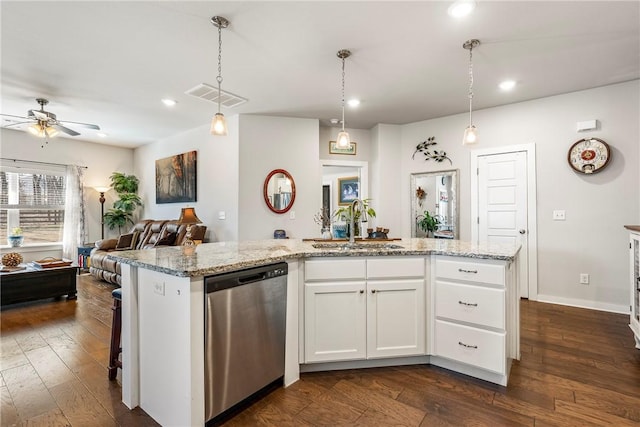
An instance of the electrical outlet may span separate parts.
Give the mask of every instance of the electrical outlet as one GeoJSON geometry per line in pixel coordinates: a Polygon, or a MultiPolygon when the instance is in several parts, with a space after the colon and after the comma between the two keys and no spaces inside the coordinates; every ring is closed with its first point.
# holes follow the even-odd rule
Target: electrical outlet
{"type": "Polygon", "coordinates": [[[154,288],[154,293],[158,295],[164,296],[165,294],[165,283],[163,282],[157,282],[153,284],[154,288]]]}
{"type": "Polygon", "coordinates": [[[564,221],[565,219],[565,211],[563,210],[554,210],[553,213],[553,220],[556,221],[564,221]]]}
{"type": "Polygon", "coordinates": [[[589,274],[585,273],[581,273],[580,276],[580,284],[589,284],[589,274]]]}
{"type": "Polygon", "coordinates": [[[219,211],[218,214],[218,219],[221,220],[225,220],[226,218],[226,212],[224,211],[219,211]]]}
{"type": "Polygon", "coordinates": [[[292,210],[292,212],[291,210],[289,216],[291,220],[295,220],[296,216],[295,213],[296,212],[292,210]]]}

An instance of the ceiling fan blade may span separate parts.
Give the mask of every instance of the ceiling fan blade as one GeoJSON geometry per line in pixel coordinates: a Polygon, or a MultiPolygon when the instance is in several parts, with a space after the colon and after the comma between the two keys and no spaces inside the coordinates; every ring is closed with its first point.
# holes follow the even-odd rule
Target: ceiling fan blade
{"type": "Polygon", "coordinates": [[[43,112],[35,110],[31,110],[36,118],[39,120],[47,120],[50,118],[43,112]]]}
{"type": "Polygon", "coordinates": [[[16,126],[29,123],[34,123],[31,121],[23,121],[21,122],[15,122],[5,125],[1,126],[4,128],[8,128],[14,126],[16,126]]]}
{"type": "Polygon", "coordinates": [[[81,134],[73,130],[63,126],[59,124],[54,124],[50,126],[54,127],[53,128],[65,133],[71,136],[77,136],[81,134]]]}
{"type": "Polygon", "coordinates": [[[96,130],[100,130],[100,128],[98,125],[86,123],[77,122],[67,121],[57,121],[60,123],[70,124],[86,128],[96,130]]]}
{"type": "Polygon", "coordinates": [[[16,118],[24,120],[30,120],[33,118],[28,117],[12,115],[0,113],[0,116],[5,117],[16,118]]]}

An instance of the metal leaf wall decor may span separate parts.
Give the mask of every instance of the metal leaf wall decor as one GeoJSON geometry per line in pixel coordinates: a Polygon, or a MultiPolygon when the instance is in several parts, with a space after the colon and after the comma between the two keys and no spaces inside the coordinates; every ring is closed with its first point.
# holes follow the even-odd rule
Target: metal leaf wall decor
{"type": "Polygon", "coordinates": [[[432,160],[439,163],[446,159],[452,164],[451,160],[444,151],[440,150],[436,150],[432,147],[437,144],[435,141],[435,137],[431,136],[425,141],[419,143],[416,147],[416,149],[411,158],[414,159],[417,153],[422,153],[425,157],[425,161],[432,160]]]}

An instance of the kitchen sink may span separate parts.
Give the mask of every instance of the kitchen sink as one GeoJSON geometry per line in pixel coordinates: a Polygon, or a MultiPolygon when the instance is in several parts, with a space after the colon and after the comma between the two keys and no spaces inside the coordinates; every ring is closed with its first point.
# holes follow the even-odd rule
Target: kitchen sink
{"type": "Polygon", "coordinates": [[[388,249],[402,249],[404,247],[396,244],[379,242],[358,242],[351,244],[347,242],[319,242],[312,244],[313,247],[319,249],[332,249],[345,251],[352,250],[365,250],[388,249]]]}

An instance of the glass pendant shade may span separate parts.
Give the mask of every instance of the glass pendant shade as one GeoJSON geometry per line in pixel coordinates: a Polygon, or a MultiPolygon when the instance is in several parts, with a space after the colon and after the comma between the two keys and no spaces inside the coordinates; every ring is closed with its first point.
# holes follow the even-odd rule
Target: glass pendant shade
{"type": "Polygon", "coordinates": [[[351,146],[350,138],[349,134],[345,130],[341,130],[338,134],[336,144],[337,148],[349,149],[351,146]]]}
{"type": "Polygon", "coordinates": [[[228,134],[228,130],[225,117],[221,112],[215,114],[212,120],[211,125],[210,131],[212,135],[223,136],[228,134]]]}
{"type": "Polygon", "coordinates": [[[51,137],[55,137],[60,133],[56,129],[50,126],[43,127],[40,123],[36,123],[28,127],[28,131],[32,134],[40,138],[51,137]]]}
{"type": "Polygon", "coordinates": [[[478,136],[476,127],[473,125],[469,125],[465,130],[463,140],[463,145],[469,145],[474,144],[478,142],[478,136]]]}

